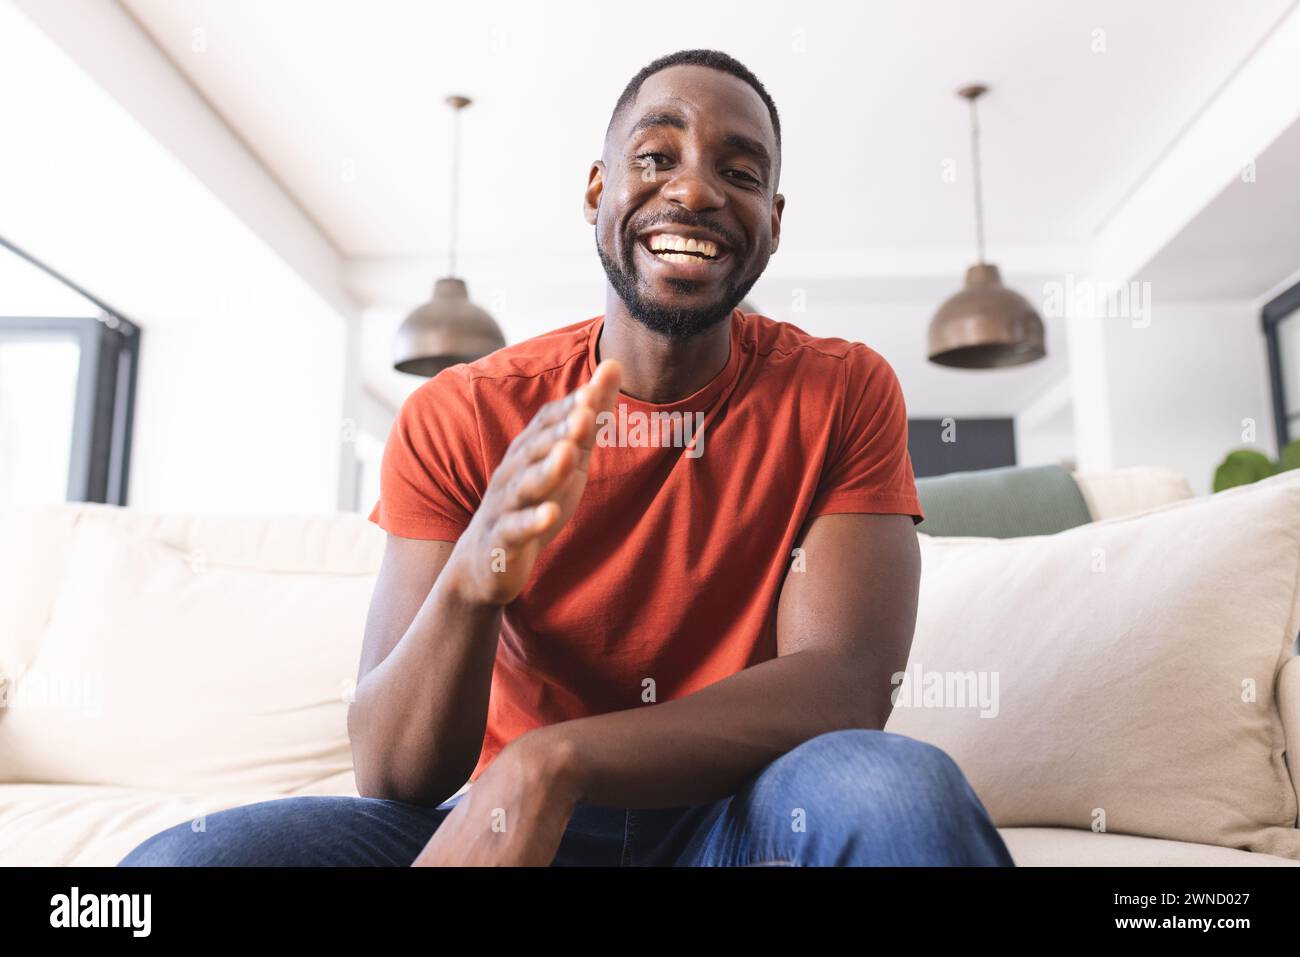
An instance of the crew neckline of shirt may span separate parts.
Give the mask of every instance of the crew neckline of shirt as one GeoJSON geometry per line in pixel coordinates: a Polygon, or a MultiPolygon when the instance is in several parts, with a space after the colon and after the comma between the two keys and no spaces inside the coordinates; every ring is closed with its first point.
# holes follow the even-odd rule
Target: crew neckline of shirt
{"type": "MultiPolygon", "coordinates": [[[[633,397],[620,391],[618,395],[618,401],[630,407],[634,406],[645,410],[668,412],[689,409],[694,410],[707,408],[710,403],[734,381],[740,365],[740,346],[742,325],[746,320],[745,314],[737,306],[729,317],[730,331],[729,355],[727,363],[717,375],[693,394],[672,402],[664,403],[655,403],[633,397]]],[[[600,335],[606,316],[600,315],[589,327],[587,349],[587,370],[589,377],[595,370],[600,335]]]]}

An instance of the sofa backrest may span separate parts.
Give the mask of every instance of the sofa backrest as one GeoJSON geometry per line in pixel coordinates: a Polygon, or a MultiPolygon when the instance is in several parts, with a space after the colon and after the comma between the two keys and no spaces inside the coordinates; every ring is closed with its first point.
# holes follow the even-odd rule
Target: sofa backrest
{"type": "Polygon", "coordinates": [[[1145,511],[1171,502],[1193,497],[1194,492],[1184,477],[1164,468],[1136,467],[1099,471],[1069,471],[1055,464],[974,470],[918,479],[917,488],[926,517],[917,531],[936,537],[976,537],[1009,538],[1055,533],[1087,523],[1145,511]]]}
{"type": "Polygon", "coordinates": [[[1007,538],[1056,533],[1089,522],[1090,513],[1078,486],[1067,470],[1055,465],[1030,467],[1008,467],[966,471],[919,479],[916,484],[925,518],[917,527],[917,531],[936,537],[980,537],[1007,538]]]}
{"type": "Polygon", "coordinates": [[[346,713],[355,679],[366,612],[385,542],[383,532],[360,516],[185,517],[152,515],[101,505],[55,505],[22,510],[5,517],[0,535],[0,674],[6,678],[0,715],[0,781],[109,784],[166,790],[297,793],[347,793],[353,790],[346,713]]]}
{"type": "Polygon", "coordinates": [[[1080,490],[1093,521],[1097,521],[1144,512],[1166,504],[1195,497],[1194,491],[1185,477],[1169,469],[1143,466],[1100,471],[1074,471],[1070,473],[1080,490]]]}

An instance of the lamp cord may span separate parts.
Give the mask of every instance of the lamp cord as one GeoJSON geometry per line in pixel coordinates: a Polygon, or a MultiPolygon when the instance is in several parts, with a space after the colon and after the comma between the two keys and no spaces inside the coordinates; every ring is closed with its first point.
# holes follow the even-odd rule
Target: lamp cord
{"type": "Polygon", "coordinates": [[[984,229],[984,218],[982,196],[982,182],[979,143],[979,129],[976,97],[971,97],[969,101],[971,116],[971,141],[977,249],[977,261],[982,265],[985,260],[984,229]]]}
{"type": "Polygon", "coordinates": [[[449,277],[456,277],[456,255],[458,204],[459,159],[460,147],[460,116],[461,110],[457,108],[454,112],[453,121],[453,148],[451,178],[450,217],[449,260],[449,277]]]}

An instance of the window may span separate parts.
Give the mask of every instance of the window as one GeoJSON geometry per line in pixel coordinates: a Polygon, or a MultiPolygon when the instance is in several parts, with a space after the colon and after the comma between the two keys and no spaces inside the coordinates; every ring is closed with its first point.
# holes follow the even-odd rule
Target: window
{"type": "Polygon", "coordinates": [[[132,419],[140,337],[138,327],[0,239],[0,508],[63,500],[126,504],[132,419]]]}

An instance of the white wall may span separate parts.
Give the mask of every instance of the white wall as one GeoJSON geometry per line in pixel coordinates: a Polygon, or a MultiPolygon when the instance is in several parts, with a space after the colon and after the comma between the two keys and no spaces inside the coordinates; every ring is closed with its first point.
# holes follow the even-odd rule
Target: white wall
{"type": "Polygon", "coordinates": [[[1052,464],[1072,469],[1078,465],[1073,416],[1073,390],[1071,381],[1068,377],[1057,382],[1016,415],[1014,420],[1017,460],[1020,465],[1032,466],[1052,464]]]}
{"type": "Polygon", "coordinates": [[[1255,448],[1273,458],[1277,452],[1272,421],[1265,347],[1256,303],[1228,303],[1156,303],[1149,326],[1142,327],[1126,319],[1105,319],[1105,349],[1111,407],[1111,439],[1115,466],[1160,465],[1184,474],[1199,495],[1211,491],[1214,469],[1230,449],[1255,448]],[[1243,441],[1244,420],[1255,422],[1256,438],[1254,444],[1243,441]]]}
{"type": "MultiPolygon", "coordinates": [[[[282,288],[278,277],[256,274],[249,268],[241,280],[189,286],[176,302],[177,312],[164,316],[159,302],[148,311],[142,342],[129,503],[138,508],[160,511],[277,512],[328,512],[338,506],[339,449],[343,418],[344,336],[342,319],[307,307],[295,290],[282,288]]],[[[228,263],[239,261],[233,249],[220,258],[228,263]]]]}
{"type": "Polygon", "coordinates": [[[7,1],[0,3],[0,108],[7,146],[0,157],[0,230],[10,240],[83,286],[144,328],[128,503],[146,510],[219,512],[334,511],[340,503],[346,370],[346,301],[331,292],[331,251],[287,209],[267,197],[255,203],[260,222],[241,215],[216,190],[221,177],[201,177],[169,147],[189,136],[211,169],[226,170],[228,192],[244,194],[246,206],[262,194],[250,185],[259,175],[240,144],[166,63],[140,52],[138,30],[115,4],[28,5],[33,16],[44,16],[49,34],[7,1]],[[125,66],[114,78],[87,72],[111,70],[115,45],[125,66]],[[136,113],[154,108],[166,122],[142,123],[136,113]],[[78,47],[75,60],[62,44],[78,47]]]}

